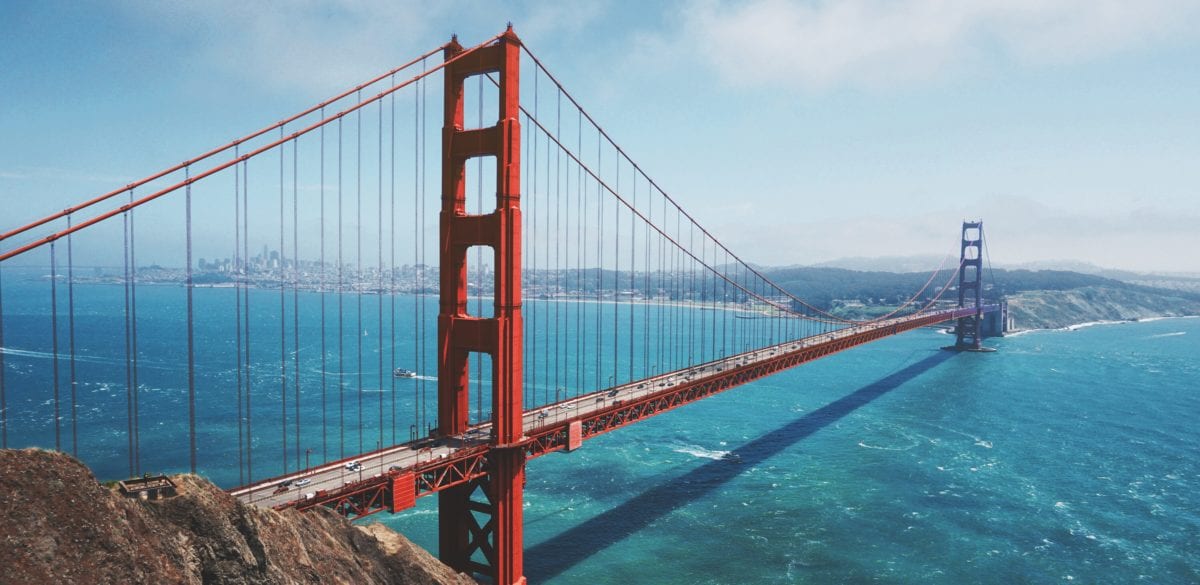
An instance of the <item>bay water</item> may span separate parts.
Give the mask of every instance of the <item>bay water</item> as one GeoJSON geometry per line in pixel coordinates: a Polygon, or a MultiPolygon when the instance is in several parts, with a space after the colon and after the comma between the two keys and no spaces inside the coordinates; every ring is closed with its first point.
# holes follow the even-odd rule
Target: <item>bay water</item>
{"type": "MultiPolygon", "coordinates": [[[[1200,319],[1169,319],[1027,333],[987,342],[999,351],[982,355],[939,351],[951,339],[930,329],[910,332],[804,365],[589,441],[576,453],[547,455],[528,464],[525,508],[526,574],[536,583],[1060,583],[1197,583],[1200,575],[1200,319]]],[[[344,308],[343,359],[335,363],[328,346],[324,374],[309,331],[319,331],[319,294],[299,294],[301,346],[279,341],[279,291],[251,292],[254,412],[255,478],[282,472],[280,410],[281,376],[295,378],[293,351],[300,351],[302,426],[298,444],[287,429],[291,470],[311,456],[312,464],[407,439],[422,425],[421,390],[433,401],[433,327],[419,328],[420,310],[437,315],[431,298],[397,297],[399,315],[414,315],[393,344],[403,363],[422,374],[418,380],[391,379],[391,329],[378,341],[379,299],[367,296],[362,333],[353,309],[344,308]],[[316,421],[357,413],[363,396],[363,416],[349,429],[316,421]],[[361,336],[367,350],[360,370],[355,351],[361,336]]],[[[122,287],[80,284],[77,288],[77,454],[105,480],[128,475],[127,390],[122,287]]],[[[182,303],[179,287],[141,286],[139,293],[140,471],[179,471],[187,467],[186,386],[180,327],[153,327],[154,321],[177,319],[182,303]]],[[[198,289],[197,294],[198,470],[226,488],[248,479],[238,463],[236,331],[227,315],[233,289],[198,289]]],[[[4,352],[9,446],[54,446],[51,353],[44,283],[27,285],[4,276],[4,352]]],[[[436,498],[422,498],[412,511],[374,516],[436,553],[436,498]]],[[[70,450],[67,361],[60,356],[60,438],[64,450],[70,450]]],[[[60,305],[60,349],[67,338],[60,305]]]]}

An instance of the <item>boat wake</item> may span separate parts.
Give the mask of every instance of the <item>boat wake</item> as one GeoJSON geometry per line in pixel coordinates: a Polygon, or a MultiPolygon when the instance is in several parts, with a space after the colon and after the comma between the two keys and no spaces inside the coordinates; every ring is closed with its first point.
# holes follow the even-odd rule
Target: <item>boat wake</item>
{"type": "Polygon", "coordinates": [[[723,450],[710,450],[699,446],[691,445],[677,445],[671,448],[675,452],[690,455],[694,457],[715,460],[729,459],[732,455],[731,451],[723,450]]]}

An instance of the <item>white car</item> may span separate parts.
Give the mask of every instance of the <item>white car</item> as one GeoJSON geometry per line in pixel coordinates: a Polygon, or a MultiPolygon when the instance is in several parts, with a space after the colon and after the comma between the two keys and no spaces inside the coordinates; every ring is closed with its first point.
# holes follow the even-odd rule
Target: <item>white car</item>
{"type": "Polygon", "coordinates": [[[358,471],[362,469],[362,465],[357,461],[351,461],[345,464],[345,469],[349,471],[358,471]]]}
{"type": "Polygon", "coordinates": [[[311,479],[307,478],[302,478],[294,481],[294,485],[298,487],[306,486],[311,484],[311,479]]]}

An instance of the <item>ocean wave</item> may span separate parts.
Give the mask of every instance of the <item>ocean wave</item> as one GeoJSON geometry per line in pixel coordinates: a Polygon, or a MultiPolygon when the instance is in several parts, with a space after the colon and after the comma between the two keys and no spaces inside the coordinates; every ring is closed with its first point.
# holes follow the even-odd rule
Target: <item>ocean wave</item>
{"type": "Polygon", "coordinates": [[[1039,332],[1045,330],[1037,329],[1026,329],[1022,330],[1007,332],[1004,333],[1003,337],[1009,338],[1023,336],[1030,334],[1039,332]]]}
{"type": "MultiPolygon", "coordinates": [[[[19,349],[10,347],[0,347],[0,353],[21,357],[25,357],[47,359],[52,359],[56,356],[54,352],[49,352],[19,349]]],[[[75,359],[78,362],[83,362],[124,365],[124,360],[76,354],[75,359]]],[[[60,351],[57,355],[60,360],[70,360],[70,355],[69,351],[60,351]]]]}
{"type": "Polygon", "coordinates": [[[1103,320],[1086,322],[1067,326],[1059,329],[1063,331],[1075,331],[1081,329],[1097,326],[1118,324],[1122,323],[1126,323],[1129,321],[1103,320]]]}

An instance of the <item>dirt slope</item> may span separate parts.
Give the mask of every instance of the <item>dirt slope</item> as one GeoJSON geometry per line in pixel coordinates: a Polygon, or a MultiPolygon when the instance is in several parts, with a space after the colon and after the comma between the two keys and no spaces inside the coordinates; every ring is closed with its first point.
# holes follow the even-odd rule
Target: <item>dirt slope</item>
{"type": "Polygon", "coordinates": [[[382,525],[359,528],[330,513],[277,512],[246,507],[200,477],[185,475],[173,478],[180,489],[180,496],[159,501],[135,501],[99,484],[85,466],[67,455],[43,450],[0,450],[0,584],[186,583],[273,584],[313,583],[360,584],[389,583],[444,584],[475,583],[464,575],[456,574],[424,551],[382,525]]]}

